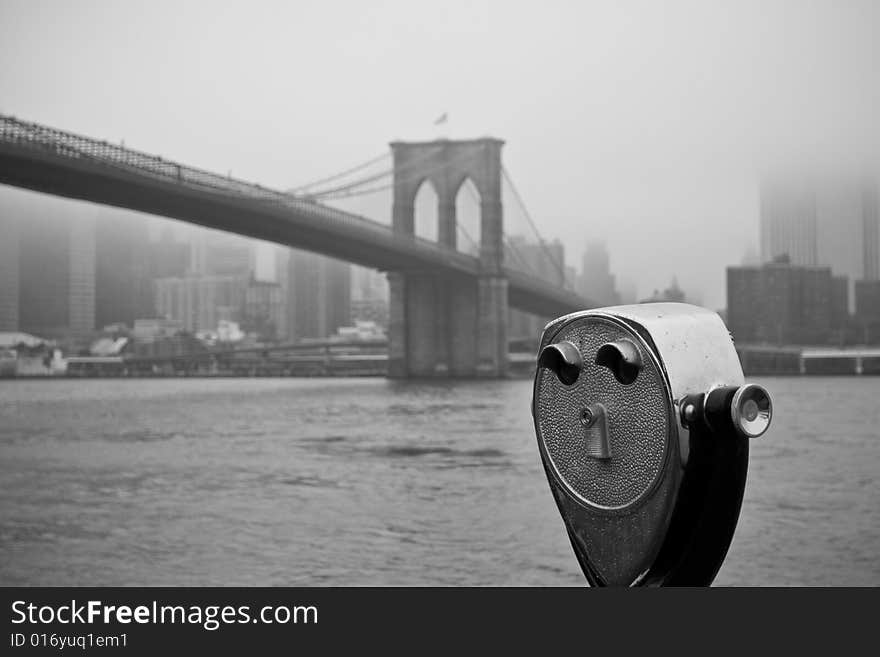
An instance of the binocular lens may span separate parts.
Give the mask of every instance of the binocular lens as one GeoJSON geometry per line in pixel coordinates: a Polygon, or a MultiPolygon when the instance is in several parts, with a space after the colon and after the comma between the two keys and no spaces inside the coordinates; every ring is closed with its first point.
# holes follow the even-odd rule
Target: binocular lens
{"type": "Polygon", "coordinates": [[[747,384],[740,387],[734,395],[731,404],[731,416],[735,426],[743,435],[750,437],[758,437],[765,433],[770,424],[772,417],[772,405],[768,392],[762,387],[755,384],[747,384]]]}

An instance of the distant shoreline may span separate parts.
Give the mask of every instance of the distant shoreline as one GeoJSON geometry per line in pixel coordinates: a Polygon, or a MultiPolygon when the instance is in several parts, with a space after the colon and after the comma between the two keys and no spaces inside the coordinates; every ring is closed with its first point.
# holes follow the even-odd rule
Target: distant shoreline
{"type": "MultiPolygon", "coordinates": [[[[0,377],[0,384],[7,382],[14,382],[90,380],[158,380],[199,379],[207,380],[216,379],[328,379],[355,378],[387,378],[387,372],[334,372],[322,374],[294,374],[288,375],[272,373],[244,374],[226,373],[210,374],[202,373],[182,375],[168,374],[158,374],[144,375],[140,374],[124,375],[101,374],[89,375],[25,375],[6,377],[0,377]]],[[[792,379],[811,378],[856,378],[867,377],[871,378],[880,376],[877,372],[857,374],[853,372],[821,372],[801,373],[786,371],[774,372],[761,370],[759,371],[744,371],[745,377],[768,377],[792,379]]],[[[533,378],[534,373],[510,373],[501,379],[524,380],[533,378]]],[[[459,377],[413,377],[412,380],[436,381],[441,380],[454,380],[459,377]]],[[[463,378],[461,380],[474,380],[463,378]]]]}

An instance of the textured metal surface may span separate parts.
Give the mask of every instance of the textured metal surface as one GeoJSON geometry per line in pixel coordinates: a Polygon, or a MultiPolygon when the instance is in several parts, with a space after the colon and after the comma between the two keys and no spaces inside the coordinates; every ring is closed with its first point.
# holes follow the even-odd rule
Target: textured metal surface
{"type": "Polygon", "coordinates": [[[550,370],[541,369],[536,390],[537,428],[551,465],[567,488],[581,500],[593,506],[606,509],[619,509],[631,506],[651,490],[662,471],[669,443],[670,406],[663,376],[640,337],[607,318],[587,315],[569,324],[553,337],[553,341],[568,340],[579,347],[585,366],[575,385],[565,386],[550,370]],[[633,384],[623,386],[609,369],[595,364],[596,353],[604,343],[628,338],[637,346],[644,366],[633,384]],[[596,459],[590,455],[581,420],[583,409],[594,402],[605,406],[612,459],[596,459]]]}

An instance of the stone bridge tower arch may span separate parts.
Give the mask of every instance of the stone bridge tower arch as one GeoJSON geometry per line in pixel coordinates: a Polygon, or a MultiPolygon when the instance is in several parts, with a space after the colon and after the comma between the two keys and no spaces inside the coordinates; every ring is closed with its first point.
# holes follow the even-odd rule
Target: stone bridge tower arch
{"type": "Polygon", "coordinates": [[[477,278],[444,276],[431,272],[390,272],[389,373],[392,377],[421,376],[503,376],[507,371],[507,282],[503,272],[503,212],[501,196],[501,151],[504,141],[492,137],[472,140],[442,140],[426,142],[391,142],[394,172],[392,223],[395,232],[414,237],[415,197],[424,180],[430,180],[437,195],[438,242],[454,251],[457,245],[456,199],[459,189],[469,178],[480,194],[479,274],[477,278]]]}

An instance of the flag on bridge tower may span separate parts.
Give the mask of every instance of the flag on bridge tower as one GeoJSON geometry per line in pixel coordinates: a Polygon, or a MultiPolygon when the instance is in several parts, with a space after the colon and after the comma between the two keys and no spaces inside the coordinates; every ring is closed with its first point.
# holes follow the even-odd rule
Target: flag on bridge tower
{"type": "Polygon", "coordinates": [[[444,124],[447,122],[448,118],[448,114],[445,112],[434,121],[434,125],[439,125],[444,124]]]}

